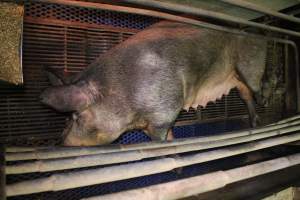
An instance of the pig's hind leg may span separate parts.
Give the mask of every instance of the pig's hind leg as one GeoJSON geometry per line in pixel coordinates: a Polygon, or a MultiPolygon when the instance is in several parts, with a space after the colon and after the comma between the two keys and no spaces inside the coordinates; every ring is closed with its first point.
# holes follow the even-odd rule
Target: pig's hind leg
{"type": "Polygon", "coordinates": [[[259,123],[259,117],[256,112],[255,108],[255,104],[252,92],[250,90],[246,84],[239,79],[239,77],[237,77],[235,78],[236,84],[236,86],[239,92],[240,96],[245,102],[246,103],[249,115],[251,127],[256,127],[259,123]]]}

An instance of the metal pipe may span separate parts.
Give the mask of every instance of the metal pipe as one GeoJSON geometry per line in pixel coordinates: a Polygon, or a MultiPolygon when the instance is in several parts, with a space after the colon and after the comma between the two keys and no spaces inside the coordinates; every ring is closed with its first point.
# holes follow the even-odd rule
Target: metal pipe
{"type": "MultiPolygon", "coordinates": [[[[45,3],[50,3],[66,5],[71,6],[88,8],[115,11],[127,13],[131,13],[148,16],[157,17],[170,20],[183,22],[192,24],[221,31],[231,32],[231,29],[199,21],[166,13],[152,10],[113,5],[97,3],[76,1],[72,0],[42,0],[34,0],[45,3]]],[[[161,2],[149,0],[123,0],[126,2],[133,3],[139,5],[152,6],[150,7],[164,9],[171,11],[174,11],[203,16],[221,20],[223,21],[227,21],[259,28],[272,31],[300,37],[300,33],[293,31],[276,27],[249,21],[243,19],[220,13],[212,11],[196,8],[170,3],[161,2]]]]}
{"type": "Polygon", "coordinates": [[[6,181],[5,166],[6,166],[5,159],[5,147],[2,145],[0,145],[0,200],[6,200],[6,189],[5,191],[6,181]]]}
{"type": "Polygon", "coordinates": [[[12,196],[29,194],[50,191],[57,191],[69,189],[104,183],[127,179],[148,175],[169,171],[173,169],[218,159],[232,156],[275,146],[300,140],[300,133],[298,133],[276,137],[260,141],[233,146],[223,148],[206,152],[198,153],[193,155],[174,158],[162,158],[150,161],[145,161],[137,163],[123,164],[115,166],[106,167],[59,174],[55,174],[49,177],[15,183],[6,186],[6,190],[7,196],[12,196]]]}
{"type": "Polygon", "coordinates": [[[171,11],[182,12],[187,14],[191,14],[201,16],[207,17],[224,21],[232,22],[235,23],[245,25],[262,29],[276,32],[291,35],[298,37],[300,36],[299,32],[289,30],[268,25],[262,24],[256,22],[250,21],[240,18],[225,14],[217,12],[189,6],[181,5],[173,3],[164,2],[152,0],[124,0],[125,2],[132,3],[137,5],[146,6],[153,8],[163,9],[171,11]]]}
{"type": "Polygon", "coordinates": [[[278,12],[274,10],[270,9],[266,7],[255,4],[248,1],[238,0],[220,0],[223,2],[236,6],[247,9],[251,10],[265,14],[266,14],[283,19],[289,21],[297,23],[300,23],[300,19],[293,16],[292,16],[278,12]]]}
{"type": "MultiPolygon", "coordinates": [[[[288,44],[293,48],[294,52],[295,63],[296,73],[296,92],[297,100],[296,98],[297,106],[297,112],[300,113],[300,75],[299,58],[299,53],[298,48],[295,42],[291,41],[285,41],[282,43],[287,44],[288,44]]],[[[276,39],[275,41],[277,41],[276,39]]],[[[279,39],[278,41],[280,41],[279,39]]]]}
{"type": "Polygon", "coordinates": [[[100,196],[91,197],[82,199],[83,200],[114,200],[118,199],[127,200],[141,200],[139,199],[156,200],[162,199],[166,200],[181,199],[187,197],[222,188],[229,184],[244,180],[280,170],[294,166],[300,164],[300,154],[296,154],[284,157],[283,157],[246,166],[224,171],[219,171],[202,175],[175,181],[164,183],[137,189],[100,196]]]}
{"type": "Polygon", "coordinates": [[[150,158],[169,155],[202,150],[213,148],[226,146],[248,142],[252,142],[257,140],[289,133],[297,131],[300,131],[300,126],[298,121],[297,125],[291,125],[288,127],[274,130],[262,133],[229,139],[212,142],[207,142],[184,145],[169,147],[162,148],[141,150],[137,150],[122,152],[100,154],[85,156],[74,157],[63,159],[59,159],[43,160],[12,165],[6,166],[6,174],[20,174],[36,172],[44,172],[87,167],[103,165],[120,163],[141,160],[146,158],[150,158]]]}
{"type": "Polygon", "coordinates": [[[59,158],[79,156],[99,154],[104,153],[108,153],[126,151],[148,149],[161,148],[165,147],[178,146],[180,145],[191,144],[209,142],[250,135],[256,134],[268,131],[291,126],[291,125],[299,122],[300,115],[287,119],[284,123],[280,123],[270,126],[260,127],[260,128],[234,132],[230,133],[226,133],[215,135],[198,137],[183,139],[177,139],[173,141],[169,142],[152,142],[144,143],[129,145],[114,145],[90,147],[66,147],[60,148],[56,147],[48,149],[42,149],[37,151],[31,152],[10,153],[6,153],[6,161],[24,160],[45,159],[59,158]]]}
{"type": "MultiPolygon", "coordinates": [[[[22,146],[9,146],[5,148],[5,151],[8,153],[15,153],[26,152],[30,152],[49,149],[55,150],[56,149],[61,149],[61,147],[45,146],[32,147],[22,146]]],[[[297,115],[292,117],[284,119],[274,123],[266,125],[266,126],[270,126],[277,125],[289,122],[291,122],[300,118],[300,115],[297,115]]],[[[67,148],[71,148],[73,147],[69,147],[67,148]]],[[[179,138],[178,140],[180,140],[179,138]]]]}

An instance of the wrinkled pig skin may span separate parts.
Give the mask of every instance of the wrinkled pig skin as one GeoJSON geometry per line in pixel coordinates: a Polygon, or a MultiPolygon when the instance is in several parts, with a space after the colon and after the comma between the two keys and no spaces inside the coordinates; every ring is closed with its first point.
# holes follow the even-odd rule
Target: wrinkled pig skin
{"type": "Polygon", "coordinates": [[[252,94],[258,92],[261,86],[261,80],[264,72],[267,41],[256,38],[250,38],[193,26],[181,23],[164,21],[153,25],[130,38],[99,57],[82,72],[74,78],[71,83],[65,84],[62,77],[51,73],[51,83],[56,85],[45,90],[41,95],[42,102],[61,112],[74,112],[73,117],[64,131],[65,139],[65,145],[78,146],[86,146],[111,143],[125,131],[135,129],[142,129],[154,140],[166,140],[168,133],[181,109],[197,108],[199,106],[205,107],[208,102],[220,99],[223,95],[227,95],[232,88],[238,88],[242,99],[244,99],[249,111],[252,126],[256,125],[257,117],[253,103],[252,94]]]}

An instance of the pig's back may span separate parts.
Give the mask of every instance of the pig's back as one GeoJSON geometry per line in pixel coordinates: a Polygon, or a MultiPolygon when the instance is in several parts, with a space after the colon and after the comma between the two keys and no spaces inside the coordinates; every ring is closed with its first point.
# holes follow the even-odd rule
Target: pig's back
{"type": "Polygon", "coordinates": [[[111,54],[115,61],[119,60],[118,64],[114,65],[120,67],[116,71],[124,70],[125,78],[130,76],[130,80],[126,79],[118,80],[122,83],[118,87],[126,87],[125,91],[132,91],[131,101],[136,107],[136,102],[144,110],[148,107],[150,111],[165,109],[167,104],[170,110],[178,107],[178,104],[185,107],[192,106],[199,91],[206,90],[207,86],[212,87],[217,84],[221,83],[229,76],[233,69],[232,65],[226,65],[225,60],[220,56],[226,47],[230,46],[233,41],[233,37],[231,35],[207,29],[200,29],[193,26],[171,22],[165,22],[154,25],[148,29],[139,33],[116,48],[115,56],[111,54]],[[161,105],[164,105],[163,109],[161,105]]]}
{"type": "MultiPolygon", "coordinates": [[[[115,47],[103,56],[99,61],[103,71],[106,75],[101,77],[106,80],[106,84],[118,91],[122,95],[127,97],[134,107],[138,105],[144,109],[149,106],[149,110],[164,109],[161,105],[169,104],[170,109],[178,107],[178,103],[186,109],[200,105],[205,106],[207,102],[213,101],[229,91],[234,86],[230,80],[235,74],[235,67],[239,66],[239,59],[243,58],[237,55],[245,38],[226,33],[180,23],[164,21],[153,25],[137,34],[115,47]]],[[[90,69],[92,76],[99,76],[90,69]]]]}

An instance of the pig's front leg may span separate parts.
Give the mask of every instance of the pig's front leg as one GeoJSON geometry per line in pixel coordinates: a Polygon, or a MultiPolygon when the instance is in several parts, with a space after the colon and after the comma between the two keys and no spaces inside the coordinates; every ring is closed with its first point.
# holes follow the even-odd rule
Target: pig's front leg
{"type": "Polygon", "coordinates": [[[174,137],[173,133],[172,128],[169,128],[168,132],[167,133],[167,139],[165,140],[169,141],[171,141],[175,138],[174,137]]]}
{"type": "Polygon", "coordinates": [[[173,139],[173,134],[170,127],[171,127],[171,124],[156,125],[150,124],[149,125],[147,128],[146,133],[150,136],[152,140],[156,141],[160,141],[171,140],[173,139]]]}

